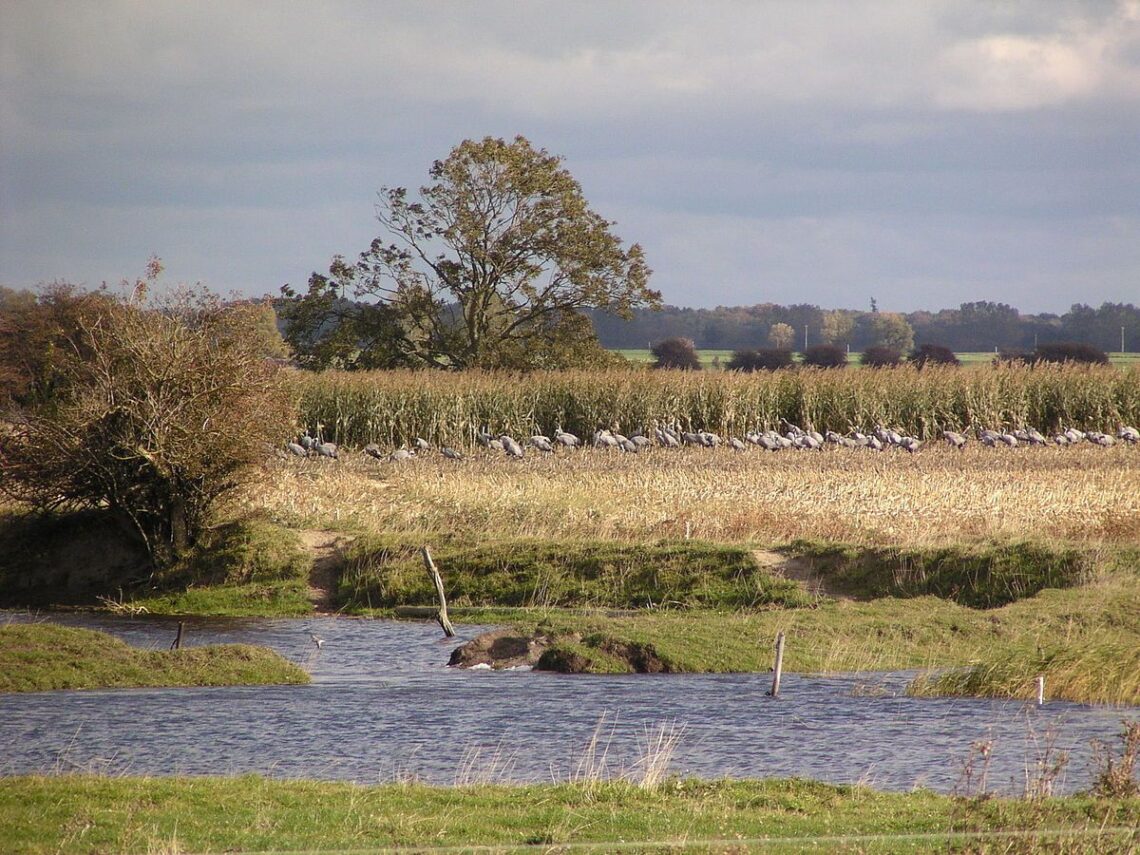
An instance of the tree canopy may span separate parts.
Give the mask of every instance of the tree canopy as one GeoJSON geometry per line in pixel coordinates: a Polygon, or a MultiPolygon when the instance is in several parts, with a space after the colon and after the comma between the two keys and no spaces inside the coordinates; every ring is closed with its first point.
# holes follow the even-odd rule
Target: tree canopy
{"type": "Polygon", "coordinates": [[[430,182],[413,201],[405,188],[382,188],[376,210],[382,232],[353,264],[335,257],[327,274],[312,274],[307,295],[299,295],[286,285],[283,315],[289,324],[288,338],[301,358],[316,367],[337,362],[373,367],[406,365],[450,368],[553,367],[577,364],[600,353],[590,324],[580,311],[590,307],[627,318],[635,307],[660,305],[660,294],[647,287],[650,272],[638,243],[624,248],[609,222],[589,208],[579,184],[555,156],[519,137],[512,142],[494,138],[464,141],[429,169],[430,182]],[[336,316],[337,304],[348,294],[373,302],[351,304],[351,311],[336,316]]]}

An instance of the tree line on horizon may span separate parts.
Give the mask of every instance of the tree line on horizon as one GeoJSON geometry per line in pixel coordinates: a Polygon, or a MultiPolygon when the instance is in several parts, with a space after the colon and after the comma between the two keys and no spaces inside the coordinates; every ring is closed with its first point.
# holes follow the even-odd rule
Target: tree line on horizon
{"type": "Polygon", "coordinates": [[[1075,303],[1066,314],[1024,314],[1004,303],[982,301],[961,304],[957,309],[897,313],[843,309],[828,310],[812,304],[779,305],[774,303],[701,309],[665,305],[657,309],[635,308],[629,321],[594,310],[587,310],[601,345],[614,349],[644,349],[668,338],[691,339],[697,348],[732,350],[770,348],[802,351],[816,345],[833,344],[855,352],[886,343],[903,353],[923,344],[937,344],[958,352],[1030,352],[1043,345],[1075,341],[1108,352],[1121,351],[1121,329],[1125,329],[1125,351],[1140,350],[1140,306],[1105,302],[1098,308],[1075,303]]]}

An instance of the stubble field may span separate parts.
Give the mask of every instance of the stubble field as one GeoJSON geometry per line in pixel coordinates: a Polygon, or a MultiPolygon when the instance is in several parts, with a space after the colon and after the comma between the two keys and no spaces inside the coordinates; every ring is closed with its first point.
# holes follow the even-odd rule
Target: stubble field
{"type": "Polygon", "coordinates": [[[1129,446],[995,449],[974,445],[961,452],[933,443],[916,454],[846,449],[769,453],[754,449],[740,454],[727,449],[650,450],[638,455],[584,449],[545,456],[530,450],[522,461],[479,451],[458,462],[431,452],[409,462],[383,462],[349,451],[340,460],[274,461],[239,500],[246,509],[262,510],[292,527],[327,527],[415,536],[429,542],[435,535],[474,542],[505,538],[656,540],[686,538],[779,545],[802,539],[869,545],[928,546],[1014,540],[1078,543],[1084,546],[1140,542],[1140,450],[1129,446]]]}

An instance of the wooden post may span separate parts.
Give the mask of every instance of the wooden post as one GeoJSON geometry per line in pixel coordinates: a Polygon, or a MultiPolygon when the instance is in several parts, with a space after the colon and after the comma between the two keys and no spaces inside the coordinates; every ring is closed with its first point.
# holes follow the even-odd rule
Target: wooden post
{"type": "Polygon", "coordinates": [[[173,650],[180,649],[181,645],[184,627],[184,621],[179,620],[178,624],[176,637],[172,643],[170,649],[173,650]]]}
{"type": "Polygon", "coordinates": [[[785,641],[785,636],[782,631],[778,633],[776,640],[774,673],[772,687],[768,694],[773,698],[778,697],[782,673],[782,664],[785,641]]]}
{"type": "Polygon", "coordinates": [[[421,550],[425,566],[433,580],[439,600],[439,608],[436,617],[446,637],[453,637],[455,632],[448,617],[446,599],[442,579],[433,561],[428,547],[424,546],[421,550]]]}
{"type": "Polygon", "coordinates": [[[1043,705],[1044,701],[1044,687],[1045,679],[1043,675],[1039,675],[1036,679],[1037,697],[1037,705],[1043,705]]]}

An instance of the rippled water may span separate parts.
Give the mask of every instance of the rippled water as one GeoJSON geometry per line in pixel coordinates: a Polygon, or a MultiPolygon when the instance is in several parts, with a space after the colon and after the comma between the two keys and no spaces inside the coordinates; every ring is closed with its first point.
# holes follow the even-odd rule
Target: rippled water
{"type": "MultiPolygon", "coordinates": [[[[310,686],[91,691],[0,695],[0,774],[78,770],[145,775],[260,773],[277,777],[382,781],[408,777],[443,784],[487,778],[520,781],[566,780],[582,770],[586,747],[598,732],[598,755],[609,774],[636,773],[648,732],[664,723],[680,734],[670,767],[673,773],[702,778],[796,776],[903,791],[921,785],[945,792],[954,789],[973,741],[993,740],[989,789],[1020,793],[1049,740],[1071,756],[1058,788],[1067,792],[1089,786],[1091,739],[1117,740],[1123,711],[1054,701],[1038,708],[1013,701],[903,698],[906,674],[870,674],[823,677],[785,675],[778,700],[766,697],[769,675],[657,675],[597,676],[448,669],[445,664],[452,648],[485,628],[459,627],[459,640],[443,640],[436,624],[329,618],[304,619],[188,619],[185,644],[240,642],[267,645],[311,670],[310,686]],[[320,651],[311,641],[310,631],[326,640],[320,651]]],[[[174,637],[175,622],[163,619],[52,615],[50,621],[110,631],[138,647],[166,649],[174,637]]],[[[45,619],[6,613],[0,620],[45,619]]]]}

